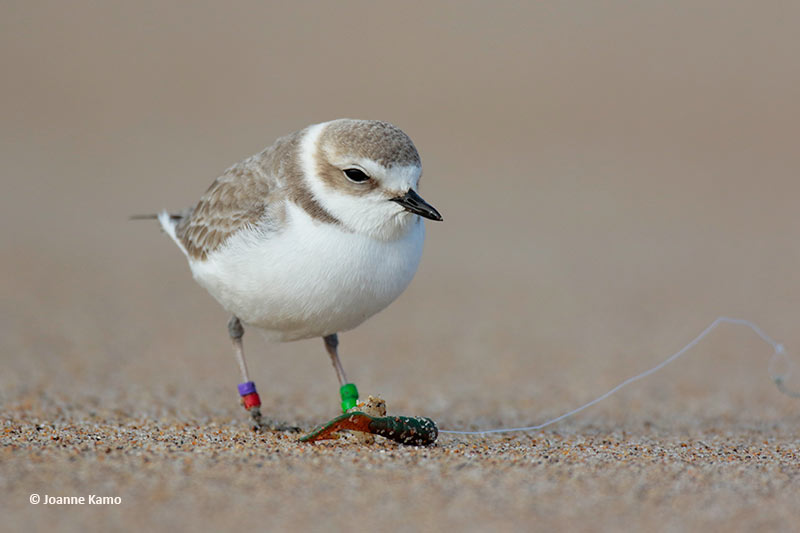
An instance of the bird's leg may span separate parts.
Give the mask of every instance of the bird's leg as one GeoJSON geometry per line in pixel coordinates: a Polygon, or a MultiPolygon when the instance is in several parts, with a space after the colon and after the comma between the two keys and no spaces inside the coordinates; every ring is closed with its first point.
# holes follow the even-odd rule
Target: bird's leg
{"type": "Polygon", "coordinates": [[[358,395],[358,391],[354,383],[349,383],[339,358],[338,353],[338,337],[336,333],[323,337],[326,349],[330,357],[338,378],[340,385],[340,395],[342,402],[342,410],[346,411],[357,405],[358,395]]]}
{"type": "Polygon", "coordinates": [[[260,408],[261,402],[254,383],[250,380],[245,358],[244,354],[242,338],[244,334],[244,329],[240,320],[235,316],[232,317],[228,323],[228,328],[229,334],[233,343],[236,356],[240,369],[243,381],[238,387],[242,405],[250,414],[253,421],[253,429],[260,431],[267,429],[282,431],[298,431],[301,429],[295,426],[273,423],[269,423],[262,417],[260,408]]]}
{"type": "Polygon", "coordinates": [[[259,430],[263,429],[265,425],[262,419],[260,408],[261,402],[254,383],[250,380],[243,349],[243,343],[242,338],[244,334],[244,329],[240,321],[236,316],[232,316],[228,324],[228,331],[234,346],[235,353],[240,369],[243,381],[238,387],[239,392],[242,404],[250,414],[254,424],[254,429],[259,430]]]}
{"type": "Polygon", "coordinates": [[[347,378],[345,372],[338,356],[338,345],[339,343],[337,334],[332,334],[327,336],[323,337],[326,349],[330,357],[338,378],[341,387],[347,383],[347,378]]]}

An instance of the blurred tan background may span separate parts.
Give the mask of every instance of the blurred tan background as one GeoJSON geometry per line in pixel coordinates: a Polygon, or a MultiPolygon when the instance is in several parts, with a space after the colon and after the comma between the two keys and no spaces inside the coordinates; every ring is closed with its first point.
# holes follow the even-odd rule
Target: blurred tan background
{"type": "MultiPolygon", "coordinates": [[[[444,214],[444,223],[430,224],[422,265],[410,289],[389,309],[340,339],[343,362],[363,393],[382,393],[392,411],[432,416],[449,429],[539,422],[587,400],[679,349],[719,314],[753,319],[794,353],[800,352],[800,250],[797,196],[800,191],[799,5],[791,2],[563,2],[559,3],[409,2],[228,2],[202,8],[194,3],[136,2],[3,2],[0,6],[0,314],[0,410],[26,406],[79,421],[96,415],[244,422],[234,391],[239,376],[225,330],[226,314],[192,280],[182,255],[153,223],[127,221],[128,215],[191,205],[222,170],[291,131],[338,116],[390,120],[412,136],[423,158],[423,195],[444,214]]],[[[721,422],[728,432],[798,422],[797,403],[776,393],[765,372],[771,349],[748,330],[725,326],[674,366],[557,428],[563,432],[640,428],[646,422],[678,435],[721,422]]],[[[336,381],[320,340],[270,346],[251,331],[245,339],[251,371],[269,413],[309,426],[336,413],[336,381]]]]}

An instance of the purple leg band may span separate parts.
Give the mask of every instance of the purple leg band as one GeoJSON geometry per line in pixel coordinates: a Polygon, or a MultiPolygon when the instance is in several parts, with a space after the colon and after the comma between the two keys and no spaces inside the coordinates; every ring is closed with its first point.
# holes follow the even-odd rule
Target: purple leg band
{"type": "Polygon", "coordinates": [[[254,382],[248,381],[249,382],[242,383],[238,385],[238,389],[240,396],[245,396],[256,392],[256,388],[254,382]]]}

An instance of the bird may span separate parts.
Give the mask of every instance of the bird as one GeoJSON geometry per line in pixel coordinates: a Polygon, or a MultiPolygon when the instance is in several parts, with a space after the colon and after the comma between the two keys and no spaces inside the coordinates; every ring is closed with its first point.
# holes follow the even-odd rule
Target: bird
{"type": "Polygon", "coordinates": [[[254,430],[288,429],[261,416],[261,400],[250,376],[242,344],[245,327],[261,328],[270,341],[285,342],[321,337],[339,381],[342,411],[353,408],[358,400],[358,388],[348,379],[338,354],[338,334],[355,328],[393,302],[408,287],[420,263],[425,235],[424,219],[442,221],[441,213],[418,194],[422,167],[419,153],[409,136],[391,123],[375,120],[339,119],[311,125],[282,137],[262,151],[231,166],[217,177],[195,205],[178,212],[162,211],[156,215],[140,215],[132,218],[155,218],[185,256],[194,279],[214,297],[230,315],[227,327],[243,382],[238,387],[240,401],[250,415],[254,430]]]}

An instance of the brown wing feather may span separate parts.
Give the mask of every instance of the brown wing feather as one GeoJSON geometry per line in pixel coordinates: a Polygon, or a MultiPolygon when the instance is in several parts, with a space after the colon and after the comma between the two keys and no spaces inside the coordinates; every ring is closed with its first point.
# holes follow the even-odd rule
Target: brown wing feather
{"type": "Polygon", "coordinates": [[[231,236],[243,228],[259,224],[273,231],[279,231],[285,216],[285,200],[292,201],[320,223],[339,224],[338,220],[327,212],[318,202],[306,184],[297,157],[300,140],[306,129],[281,138],[262,152],[235,165],[215,180],[196,206],[180,214],[181,219],[176,226],[176,236],[193,259],[204,259],[212,252],[217,249],[231,236]]]}
{"type": "Polygon", "coordinates": [[[207,255],[217,249],[232,235],[243,228],[258,224],[267,209],[270,184],[254,161],[250,159],[235,165],[215,180],[195,207],[176,225],[176,235],[192,258],[205,259],[207,255]]]}

